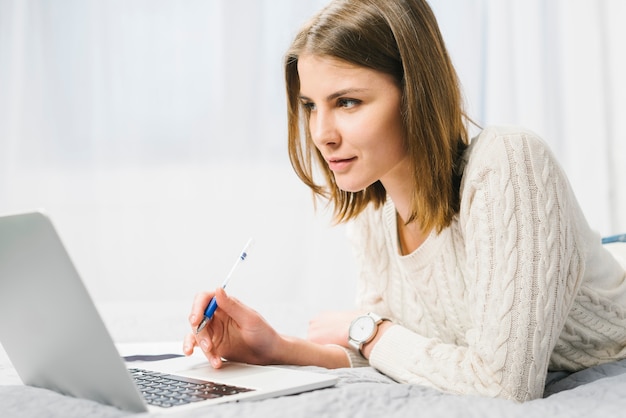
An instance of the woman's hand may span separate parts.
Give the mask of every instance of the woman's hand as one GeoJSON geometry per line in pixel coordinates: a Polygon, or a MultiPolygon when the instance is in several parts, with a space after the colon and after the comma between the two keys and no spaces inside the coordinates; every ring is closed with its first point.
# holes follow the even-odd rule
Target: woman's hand
{"type": "Polygon", "coordinates": [[[350,325],[353,320],[364,313],[359,311],[348,311],[344,312],[324,312],[309,321],[309,325],[307,339],[313,342],[321,344],[334,344],[346,347],[349,347],[348,340],[348,334],[350,325]]]}
{"type": "Polygon", "coordinates": [[[213,367],[218,368],[222,366],[223,359],[254,364],[267,364],[278,363],[283,339],[259,314],[236,299],[228,296],[222,288],[218,288],[215,293],[210,292],[198,294],[195,298],[189,320],[192,330],[185,338],[183,350],[186,355],[191,355],[195,347],[199,346],[213,367]],[[195,331],[203,318],[204,310],[214,295],[217,300],[218,308],[206,327],[196,335],[195,331]]]}

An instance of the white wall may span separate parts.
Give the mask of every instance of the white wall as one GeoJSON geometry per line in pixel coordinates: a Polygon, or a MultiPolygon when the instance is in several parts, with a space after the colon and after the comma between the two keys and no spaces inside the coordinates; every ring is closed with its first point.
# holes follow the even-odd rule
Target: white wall
{"type": "MultiPolygon", "coordinates": [[[[220,285],[249,237],[254,237],[255,243],[246,262],[240,266],[228,288],[231,293],[260,312],[282,332],[305,336],[308,318],[322,310],[339,309],[353,306],[354,267],[343,227],[331,227],[328,213],[321,209],[315,214],[308,189],[299,183],[288,164],[260,162],[236,163],[215,163],[207,167],[189,165],[120,170],[100,173],[97,179],[87,180],[80,173],[38,174],[27,187],[31,192],[38,187],[40,175],[47,177],[46,190],[40,192],[49,197],[47,209],[58,228],[66,246],[117,339],[129,341],[140,339],[178,339],[187,331],[186,320],[192,299],[196,292],[220,285]],[[58,201],[51,197],[65,196],[58,201]]],[[[11,197],[23,202],[23,207],[38,207],[37,200],[16,192],[11,197]]]]}

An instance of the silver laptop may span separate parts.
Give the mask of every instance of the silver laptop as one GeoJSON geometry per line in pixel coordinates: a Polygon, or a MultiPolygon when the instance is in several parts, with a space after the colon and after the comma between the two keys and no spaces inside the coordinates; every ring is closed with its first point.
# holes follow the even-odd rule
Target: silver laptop
{"type": "Polygon", "coordinates": [[[337,380],[336,376],[291,368],[258,366],[230,362],[222,369],[213,369],[201,356],[183,357],[142,364],[137,367],[121,358],[80,277],[49,218],[45,213],[39,211],[0,217],[0,341],[22,381],[28,385],[46,388],[71,396],[89,399],[133,412],[158,411],[177,411],[202,405],[286,395],[333,386],[337,380]]]}

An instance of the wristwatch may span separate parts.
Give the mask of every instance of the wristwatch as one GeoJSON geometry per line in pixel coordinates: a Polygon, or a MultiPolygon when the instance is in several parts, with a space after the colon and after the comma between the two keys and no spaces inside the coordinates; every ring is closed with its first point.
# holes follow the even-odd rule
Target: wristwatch
{"type": "Polygon", "coordinates": [[[364,344],[372,340],[377,334],[379,324],[385,319],[374,313],[370,312],[353,320],[350,326],[348,341],[351,346],[358,350],[361,355],[363,355],[361,350],[364,344]]]}

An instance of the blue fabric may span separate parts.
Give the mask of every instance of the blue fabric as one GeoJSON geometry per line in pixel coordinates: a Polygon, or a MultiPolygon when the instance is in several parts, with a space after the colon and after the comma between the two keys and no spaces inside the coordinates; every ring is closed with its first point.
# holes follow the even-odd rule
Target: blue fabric
{"type": "Polygon", "coordinates": [[[602,244],[606,244],[616,242],[626,242],[626,234],[621,234],[617,235],[614,235],[602,238],[602,244]]]}

